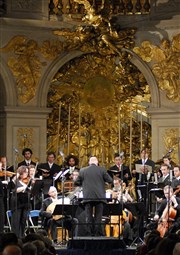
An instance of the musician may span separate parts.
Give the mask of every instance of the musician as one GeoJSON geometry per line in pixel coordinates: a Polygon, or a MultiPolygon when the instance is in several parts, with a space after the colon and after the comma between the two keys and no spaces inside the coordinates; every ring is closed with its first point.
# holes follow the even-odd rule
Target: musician
{"type": "Polygon", "coordinates": [[[121,202],[121,199],[123,203],[129,202],[133,202],[133,200],[129,193],[128,194],[128,190],[127,190],[125,185],[124,187],[122,181],[118,177],[114,177],[113,182],[113,186],[114,186],[112,190],[112,197],[114,200],[114,202],[121,202]]]}
{"type": "Polygon", "coordinates": [[[5,221],[4,216],[4,198],[3,185],[0,179],[0,233],[3,232],[4,226],[4,219],[5,221]]]}
{"type": "Polygon", "coordinates": [[[22,152],[23,157],[24,155],[24,159],[23,161],[18,163],[18,167],[23,166],[36,165],[36,163],[32,161],[31,157],[32,159],[32,154],[33,154],[31,149],[29,148],[24,148],[22,152]]]}
{"type": "Polygon", "coordinates": [[[171,186],[174,188],[172,189],[177,189],[175,188],[180,187],[180,166],[176,165],[178,166],[175,166],[173,170],[174,172],[174,178],[173,178],[171,186]]]}
{"type": "Polygon", "coordinates": [[[77,219],[73,218],[72,217],[68,215],[64,215],[58,219],[53,219],[53,215],[54,208],[51,209],[51,206],[53,202],[57,202],[61,197],[58,197],[57,193],[57,189],[53,186],[51,186],[48,193],[49,195],[49,197],[44,200],[40,211],[40,215],[42,218],[43,225],[47,232],[50,227],[51,236],[55,243],[57,240],[57,234],[56,227],[63,227],[69,230],[69,236],[72,236],[72,234],[76,236],[77,235],[78,227],[77,223],[78,223],[77,219]]]}
{"type": "Polygon", "coordinates": [[[61,169],[60,170],[60,166],[55,163],[56,156],[54,152],[48,152],[47,155],[47,161],[46,163],[42,163],[38,165],[38,171],[39,175],[42,175],[43,177],[43,179],[49,179],[53,180],[53,176],[54,177],[59,173],[61,169]],[[47,171],[44,171],[45,170],[47,171]]]}
{"type": "Polygon", "coordinates": [[[89,161],[89,166],[84,168],[80,169],[79,175],[75,183],[75,185],[80,186],[82,186],[83,190],[83,196],[85,208],[86,217],[87,229],[87,235],[94,235],[99,236],[103,235],[102,230],[101,222],[102,222],[103,207],[103,203],[106,203],[105,194],[105,183],[112,183],[112,179],[109,175],[104,167],[102,167],[98,166],[98,159],[95,157],[91,157],[89,161]],[[94,217],[94,221],[95,225],[93,230],[93,207],[95,210],[94,217]]]}
{"type": "Polygon", "coordinates": [[[30,209],[29,195],[27,191],[27,187],[29,180],[29,174],[27,166],[20,166],[17,170],[17,175],[13,180],[13,192],[11,200],[12,221],[12,231],[20,238],[21,238],[25,235],[24,234],[28,212],[30,209]]]}
{"type": "Polygon", "coordinates": [[[174,210],[175,208],[176,214],[173,224],[173,228],[172,226],[171,229],[175,229],[178,230],[180,226],[180,198],[176,197],[173,192],[173,188],[170,186],[166,185],[163,190],[164,192],[165,199],[162,202],[155,214],[154,219],[156,221],[158,221],[161,217],[163,221],[165,217],[165,216],[163,212],[165,212],[165,209],[169,202],[169,206],[172,206],[174,210]]]}
{"type": "Polygon", "coordinates": [[[12,166],[9,166],[8,161],[6,156],[1,156],[0,159],[1,165],[2,163],[1,167],[2,171],[4,170],[12,172],[14,172],[14,168],[12,164],[12,166]]]}
{"type": "Polygon", "coordinates": [[[129,167],[123,164],[123,155],[122,157],[119,153],[115,153],[114,157],[114,161],[115,165],[111,166],[109,170],[108,171],[108,172],[111,177],[115,176],[121,179],[123,179],[123,182],[127,183],[126,184],[127,187],[128,185],[128,180],[131,180],[132,179],[129,167]],[[119,171],[117,172],[113,172],[113,170],[119,171]]]}

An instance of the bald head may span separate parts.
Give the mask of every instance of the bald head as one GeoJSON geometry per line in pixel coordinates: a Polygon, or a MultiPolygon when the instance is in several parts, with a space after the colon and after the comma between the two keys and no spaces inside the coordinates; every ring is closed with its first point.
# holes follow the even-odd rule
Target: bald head
{"type": "Polygon", "coordinates": [[[4,249],[2,255],[22,255],[22,252],[19,246],[15,245],[7,245],[4,249]]]}
{"type": "Polygon", "coordinates": [[[89,165],[96,164],[94,165],[98,165],[98,159],[95,157],[91,157],[89,160],[89,165]]]}

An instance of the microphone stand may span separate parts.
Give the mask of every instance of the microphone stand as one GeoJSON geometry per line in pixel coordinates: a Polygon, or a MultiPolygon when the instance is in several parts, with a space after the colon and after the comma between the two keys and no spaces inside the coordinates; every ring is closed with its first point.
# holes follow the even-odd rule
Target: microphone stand
{"type": "Polygon", "coordinates": [[[64,156],[63,158],[62,169],[62,173],[59,178],[60,180],[61,178],[61,182],[62,198],[62,242],[61,240],[60,245],[66,245],[66,231],[64,234],[64,183],[66,179],[65,175],[64,174],[65,169],[64,162],[64,156]]]}
{"type": "Polygon", "coordinates": [[[169,182],[168,197],[168,220],[167,218],[168,222],[168,230],[167,230],[169,234],[169,230],[170,216],[170,189],[172,181],[172,170],[170,170],[170,177],[169,182]]]}

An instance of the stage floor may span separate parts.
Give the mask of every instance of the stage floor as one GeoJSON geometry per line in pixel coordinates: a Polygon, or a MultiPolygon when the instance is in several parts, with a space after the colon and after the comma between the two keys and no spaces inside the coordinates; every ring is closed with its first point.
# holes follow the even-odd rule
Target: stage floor
{"type": "Polygon", "coordinates": [[[56,250],[58,255],[135,255],[136,247],[126,247],[124,241],[117,238],[97,237],[77,237],[79,238],[74,238],[68,241],[67,246],[68,247],[62,246],[56,246],[56,250]]]}

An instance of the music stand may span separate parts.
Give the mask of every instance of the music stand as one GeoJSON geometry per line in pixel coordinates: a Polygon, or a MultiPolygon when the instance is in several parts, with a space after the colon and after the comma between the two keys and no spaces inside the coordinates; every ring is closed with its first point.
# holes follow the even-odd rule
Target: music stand
{"type": "MultiPolygon", "coordinates": [[[[153,194],[155,198],[156,197],[162,198],[164,195],[163,189],[159,188],[155,188],[153,189],[152,189],[148,192],[150,192],[150,207],[151,205],[150,211],[152,211],[152,204],[153,206],[152,200],[152,196],[153,194]]],[[[157,200],[155,199],[153,200],[156,200],[155,207],[155,212],[157,209],[157,200]]]]}
{"type": "MultiPolygon", "coordinates": [[[[118,215],[119,217],[118,221],[119,233],[119,237],[118,237],[120,240],[120,235],[121,231],[120,226],[121,228],[120,220],[120,216],[122,216],[122,208],[123,208],[121,203],[111,203],[107,204],[104,204],[103,212],[103,216],[108,216],[108,217],[112,215],[118,215]]],[[[109,223],[111,227],[111,220],[110,218],[110,223],[109,223]]],[[[114,222],[113,224],[115,224],[114,222]]]]}
{"type": "Polygon", "coordinates": [[[35,198],[33,199],[34,205],[34,209],[36,209],[35,206],[36,208],[35,204],[36,206],[36,196],[42,193],[43,185],[43,180],[39,179],[35,179],[35,181],[33,185],[31,191],[31,195],[35,198]]]}

